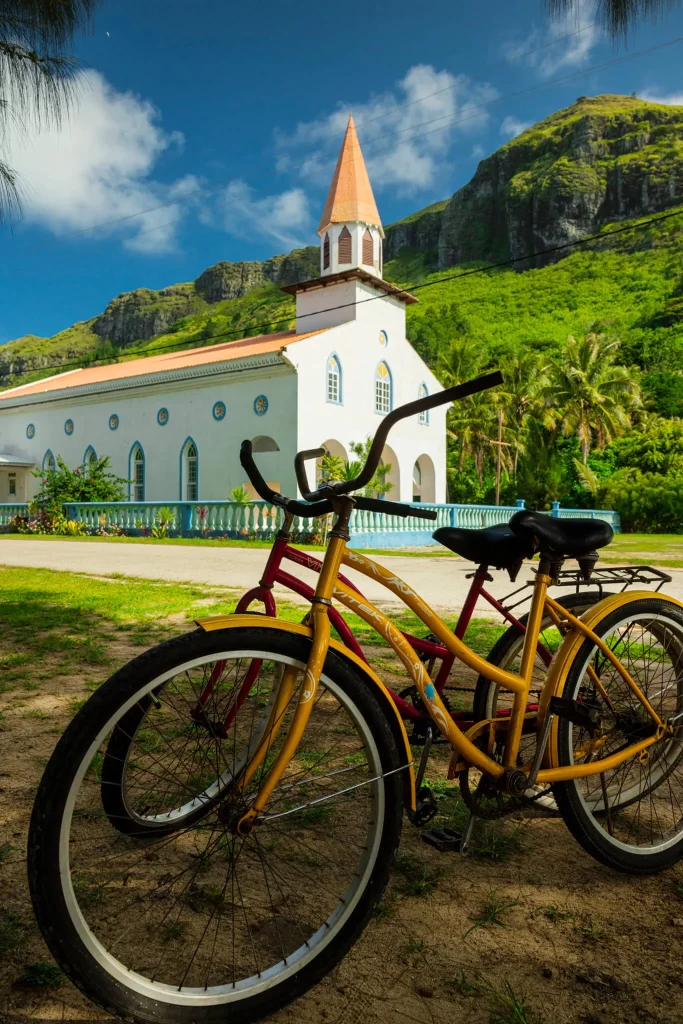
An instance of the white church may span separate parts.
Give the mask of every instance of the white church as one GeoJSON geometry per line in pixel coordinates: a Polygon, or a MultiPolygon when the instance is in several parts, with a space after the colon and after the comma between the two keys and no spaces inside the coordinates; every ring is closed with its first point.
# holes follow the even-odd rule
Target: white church
{"type": "MultiPolygon", "coordinates": [[[[28,501],[39,488],[31,469],[51,470],[58,455],[71,467],[108,455],[114,472],[127,480],[130,501],[207,501],[225,499],[236,485],[251,488],[239,463],[240,441],[251,437],[258,466],[272,488],[293,496],[298,492],[292,463],[297,450],[321,447],[346,460],[355,458],[349,445],[373,435],[381,418],[396,406],[442,389],[440,384],[406,339],[405,307],[418,300],[382,279],[382,227],[353,122],[350,118],[318,231],[321,241],[320,277],[283,289],[296,297],[296,328],[289,331],[177,352],[171,352],[117,364],[73,370],[0,393],[0,504],[28,501]]],[[[446,406],[397,424],[382,457],[391,467],[389,496],[396,501],[446,502],[446,406]]]]}

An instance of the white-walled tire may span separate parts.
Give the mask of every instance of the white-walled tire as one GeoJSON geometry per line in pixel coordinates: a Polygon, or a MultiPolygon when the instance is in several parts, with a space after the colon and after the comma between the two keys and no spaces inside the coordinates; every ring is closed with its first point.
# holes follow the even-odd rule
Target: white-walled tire
{"type": "MultiPolygon", "coordinates": [[[[244,839],[230,829],[260,780],[258,773],[243,798],[235,786],[203,816],[174,831],[124,835],[113,826],[101,804],[101,770],[109,736],[131,707],[154,692],[159,727],[170,743],[141,749],[134,762],[147,772],[143,799],[170,805],[185,797],[196,775],[197,792],[228,769],[245,741],[236,723],[230,743],[217,749],[216,737],[209,734],[205,749],[216,754],[173,757],[196,739],[183,732],[181,708],[220,658],[230,667],[215,690],[213,713],[223,714],[239,685],[239,663],[261,658],[265,669],[244,703],[246,731],[268,704],[281,665],[297,670],[297,688],[307,660],[308,639],[256,626],[184,635],[147,652],[116,673],[82,708],[56,747],[39,788],[31,821],[28,860],[31,893],[40,928],[61,969],[91,998],[123,1019],[173,1024],[256,1021],[299,996],[331,970],[360,935],[384,889],[401,832],[403,771],[390,725],[364,679],[350,663],[330,651],[309,725],[299,748],[253,833],[244,839]]],[[[273,745],[272,757],[286,730],[286,719],[273,745]]]]}

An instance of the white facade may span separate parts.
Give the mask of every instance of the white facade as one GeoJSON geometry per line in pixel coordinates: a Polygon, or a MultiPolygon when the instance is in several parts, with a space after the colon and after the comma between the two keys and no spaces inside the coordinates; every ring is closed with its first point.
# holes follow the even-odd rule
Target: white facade
{"type": "MultiPolygon", "coordinates": [[[[441,387],[405,337],[404,303],[361,282],[345,282],[297,295],[297,310],[302,329],[321,331],[303,340],[284,341],[280,352],[191,368],[184,372],[138,376],[72,387],[66,374],[62,389],[22,395],[23,387],[0,397],[0,502],[26,501],[40,487],[26,464],[45,469],[59,455],[73,468],[93,454],[110,457],[113,472],[133,481],[127,488],[131,500],[216,500],[226,498],[233,487],[247,484],[239,460],[239,445],[244,438],[255,440],[256,459],[266,480],[285,493],[296,494],[293,459],[297,450],[325,445],[334,453],[353,460],[350,443],[373,435],[383,414],[376,411],[378,367],[386,366],[380,395],[392,408],[418,397],[421,387],[432,393],[441,387]],[[346,322],[324,329],[321,321],[339,318],[342,309],[326,315],[316,312],[323,305],[345,305],[346,322]],[[196,451],[197,490],[192,490],[187,452],[192,445],[196,451]],[[334,376],[339,380],[335,399],[334,376]]],[[[402,421],[392,432],[384,460],[391,463],[392,498],[408,501],[419,495],[424,501],[445,502],[446,408],[431,410],[426,422],[402,421]]]]}
{"type": "MultiPolygon", "coordinates": [[[[49,471],[59,455],[72,469],[95,457],[109,456],[113,472],[126,480],[129,501],[206,501],[226,499],[234,487],[249,485],[238,459],[241,440],[252,439],[259,469],[272,488],[293,496],[297,494],[293,462],[297,450],[323,447],[348,461],[356,458],[349,445],[373,436],[383,415],[398,406],[442,389],[439,383],[405,337],[405,305],[417,300],[381,279],[381,247],[383,234],[351,118],[321,224],[321,278],[284,289],[296,295],[296,331],[92,369],[87,368],[0,393],[0,504],[26,501],[40,488],[30,466],[49,471]]],[[[391,465],[389,497],[399,501],[446,502],[446,407],[400,422],[391,433],[382,459],[391,465]]]]}

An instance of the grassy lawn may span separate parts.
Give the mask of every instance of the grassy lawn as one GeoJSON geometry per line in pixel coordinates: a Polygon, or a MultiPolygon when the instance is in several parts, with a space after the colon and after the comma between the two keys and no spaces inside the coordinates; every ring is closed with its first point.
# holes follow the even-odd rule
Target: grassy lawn
{"type": "MultiPolygon", "coordinates": [[[[683,567],[683,534],[624,534],[616,534],[609,547],[601,552],[601,560],[609,563],[641,564],[646,562],[665,567],[683,567]]],[[[272,541],[266,540],[244,541],[237,539],[168,538],[156,539],[137,537],[64,537],[45,535],[0,534],[0,540],[13,540],[19,542],[28,539],[49,543],[56,542],[102,544],[131,544],[215,547],[231,547],[267,549],[272,546],[272,541]]],[[[366,554],[383,557],[392,556],[430,558],[438,557],[457,558],[453,553],[440,546],[413,548],[363,549],[366,554]]],[[[323,547],[319,545],[295,544],[300,550],[323,551],[323,547]]]]}

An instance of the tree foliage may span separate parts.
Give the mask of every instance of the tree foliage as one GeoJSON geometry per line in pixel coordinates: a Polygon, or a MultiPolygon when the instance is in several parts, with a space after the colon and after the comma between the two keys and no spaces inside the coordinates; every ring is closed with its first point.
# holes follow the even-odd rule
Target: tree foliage
{"type": "Polygon", "coordinates": [[[125,485],[129,482],[110,471],[110,457],[99,458],[94,462],[81,465],[74,469],[70,469],[59,454],[56,461],[56,468],[53,472],[34,471],[34,475],[41,480],[40,490],[35,500],[36,505],[47,514],[62,515],[64,503],[123,501],[125,496],[125,485]]]}

